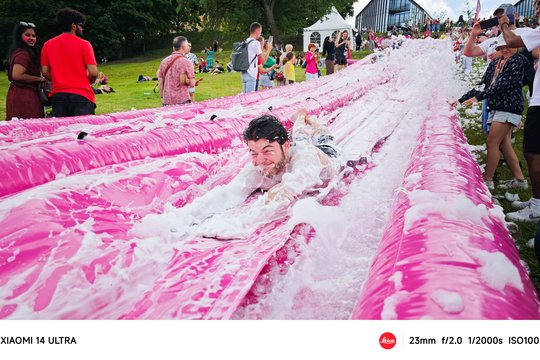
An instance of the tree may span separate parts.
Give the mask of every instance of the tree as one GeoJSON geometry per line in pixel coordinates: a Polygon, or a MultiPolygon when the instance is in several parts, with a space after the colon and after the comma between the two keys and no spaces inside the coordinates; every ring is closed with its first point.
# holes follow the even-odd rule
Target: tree
{"type": "Polygon", "coordinates": [[[235,30],[245,33],[252,22],[256,21],[261,23],[264,28],[268,28],[276,41],[282,36],[295,36],[303,30],[303,28],[310,25],[329,13],[333,5],[343,16],[352,15],[354,0],[337,0],[333,1],[315,0],[292,1],[288,0],[199,0],[199,4],[205,12],[205,17],[213,20],[207,23],[216,26],[227,26],[235,30]]]}
{"type": "Polygon", "coordinates": [[[465,15],[466,15],[467,19],[467,22],[470,22],[473,18],[475,13],[475,9],[472,8],[470,3],[468,0],[465,5],[466,9],[461,12],[465,15]]]}

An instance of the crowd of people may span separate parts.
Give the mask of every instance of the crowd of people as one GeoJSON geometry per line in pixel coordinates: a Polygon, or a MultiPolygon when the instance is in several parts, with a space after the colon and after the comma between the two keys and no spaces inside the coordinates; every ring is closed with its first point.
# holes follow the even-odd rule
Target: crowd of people
{"type": "MultiPolygon", "coordinates": [[[[479,22],[470,25],[460,21],[453,27],[448,18],[443,24],[438,20],[426,19],[424,37],[444,29],[444,36],[452,38],[457,61],[461,61],[466,72],[471,71],[473,58],[482,57],[489,63],[479,85],[454,101],[453,105],[471,106],[479,103],[482,108],[482,127],[486,135],[487,160],[483,176],[489,190],[495,190],[494,177],[502,154],[512,174],[512,178],[498,185],[503,189],[528,189],[530,182],[533,197],[526,201],[515,201],[512,205],[517,210],[506,215],[509,221],[540,222],[540,91],[540,74],[538,70],[538,60],[540,56],[540,26],[533,30],[531,22],[519,21],[512,16],[514,10],[512,4],[501,4],[492,15],[498,19],[498,26],[484,30],[479,22]],[[527,96],[529,101],[524,130],[523,149],[527,163],[529,179],[525,177],[512,142],[512,134],[520,127],[527,96]]],[[[65,7],[56,14],[61,34],[45,42],[41,51],[36,43],[36,26],[30,22],[20,21],[15,25],[9,57],[8,75],[10,82],[6,103],[7,119],[44,117],[43,101],[50,101],[53,117],[95,114],[95,94],[113,91],[105,74],[99,73],[92,45],[82,38],[86,19],[79,11],[65,7]],[[43,98],[48,81],[52,84],[49,93],[43,98]]],[[[347,30],[324,38],[321,52],[318,44],[310,43],[304,55],[294,53],[292,44],[286,44],[283,50],[275,47],[272,37],[265,39],[262,35],[262,25],[256,22],[250,25],[249,37],[243,42],[248,62],[247,67],[240,71],[243,93],[296,83],[296,67],[305,68],[306,82],[321,77],[321,66],[325,67],[327,76],[345,68],[351,55],[352,43],[347,30]]],[[[267,187],[269,200],[289,199],[298,195],[282,181],[284,172],[306,171],[298,168],[296,158],[302,156],[312,158],[316,173],[313,178],[320,178],[321,173],[335,173],[331,155],[318,146],[292,147],[289,136],[279,121],[273,117],[265,116],[251,122],[243,136],[252,154],[252,164],[246,167],[244,175],[256,179],[254,188],[267,187]]],[[[185,104],[195,101],[196,88],[203,79],[195,80],[196,71],[217,74],[235,68],[234,57],[226,67],[213,57],[220,51],[217,42],[204,51],[206,59],[200,58],[191,52],[192,45],[186,37],[178,36],[173,39],[171,54],[161,61],[157,74],[158,87],[163,106],[185,104]]],[[[366,39],[357,38],[357,46],[382,50],[399,47],[410,34],[397,34],[397,29],[383,38],[377,38],[372,30],[368,31],[366,39]]],[[[307,127],[316,132],[324,129],[304,112],[297,116],[294,131],[295,136],[302,133],[307,127]]],[[[535,243],[536,253],[540,262],[540,229],[539,225],[535,243]]],[[[535,0],[533,4],[537,16],[540,16],[540,0],[535,0]]],[[[328,134],[316,133],[318,139],[328,139],[328,134]]],[[[239,194],[243,196],[254,190],[250,188],[239,194]]]]}
{"type": "MultiPolygon", "coordinates": [[[[490,191],[495,189],[494,177],[502,154],[506,163],[512,174],[512,179],[507,180],[498,185],[500,189],[528,189],[529,181],[532,188],[532,197],[526,201],[515,201],[511,204],[515,211],[506,214],[507,221],[533,222],[537,224],[540,220],[540,128],[540,74],[538,70],[538,60],[540,56],[540,26],[532,30],[530,22],[519,21],[514,16],[515,10],[512,4],[501,4],[492,15],[498,19],[498,25],[484,30],[480,22],[474,23],[471,28],[454,29],[449,35],[454,39],[457,58],[462,58],[465,71],[471,71],[472,57],[483,57],[488,64],[479,85],[452,103],[468,107],[481,102],[482,112],[482,127],[486,136],[486,164],[484,174],[484,180],[490,191]],[[525,114],[525,124],[523,128],[523,152],[528,166],[529,180],[525,177],[512,143],[513,133],[522,127],[521,120],[525,114]],[[526,96],[528,100],[528,111],[524,114],[526,96]]],[[[534,242],[536,255],[540,263],[540,224],[534,242]]],[[[540,16],[540,0],[535,0],[533,4],[537,16],[540,16]]]]}
{"type": "Polygon", "coordinates": [[[265,40],[262,36],[262,25],[254,22],[250,27],[249,37],[244,41],[247,51],[247,58],[250,59],[249,67],[241,72],[242,84],[242,92],[247,93],[276,86],[290,85],[296,81],[295,68],[299,66],[305,69],[306,81],[314,80],[322,75],[321,66],[325,66],[327,76],[346,67],[351,54],[352,45],[347,31],[335,33],[332,38],[326,37],[323,43],[322,55],[318,44],[309,43],[305,54],[298,53],[295,55],[292,44],[286,44],[283,49],[274,46],[272,36],[265,40]],[[273,49],[277,50],[272,54],[273,49]]]}

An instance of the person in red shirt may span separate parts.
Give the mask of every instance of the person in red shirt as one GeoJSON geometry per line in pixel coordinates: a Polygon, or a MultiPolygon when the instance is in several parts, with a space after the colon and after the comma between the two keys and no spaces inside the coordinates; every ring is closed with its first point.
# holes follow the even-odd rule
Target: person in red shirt
{"type": "Polygon", "coordinates": [[[58,11],[57,15],[57,21],[62,33],[44,44],[41,55],[42,74],[52,81],[51,101],[52,107],[52,116],[59,117],[95,114],[95,97],[91,85],[96,79],[98,74],[97,64],[92,46],[88,41],[82,39],[86,17],[78,11],[69,8],[65,8],[58,11]]]}

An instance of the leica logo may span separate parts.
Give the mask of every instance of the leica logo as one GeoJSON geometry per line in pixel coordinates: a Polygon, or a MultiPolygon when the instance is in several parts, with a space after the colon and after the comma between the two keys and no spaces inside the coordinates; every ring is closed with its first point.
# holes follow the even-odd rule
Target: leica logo
{"type": "Polygon", "coordinates": [[[393,348],[396,344],[396,339],[395,335],[389,332],[386,332],[381,335],[379,339],[379,343],[381,347],[385,349],[389,349],[393,348]]]}

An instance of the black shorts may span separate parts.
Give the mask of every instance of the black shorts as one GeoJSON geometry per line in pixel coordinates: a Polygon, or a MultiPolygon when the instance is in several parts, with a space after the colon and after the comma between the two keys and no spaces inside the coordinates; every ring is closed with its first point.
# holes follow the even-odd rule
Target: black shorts
{"type": "Polygon", "coordinates": [[[94,115],[95,113],[96,104],[87,99],[87,98],[77,94],[69,93],[55,93],[51,98],[52,112],[52,116],[55,117],[82,116],[80,115],[94,115]]]}
{"type": "Polygon", "coordinates": [[[524,152],[536,154],[540,154],[540,106],[532,106],[528,108],[524,129],[523,146],[524,152]]]}
{"type": "Polygon", "coordinates": [[[336,57],[335,61],[335,65],[347,65],[347,59],[344,57],[340,58],[336,57]]]}

